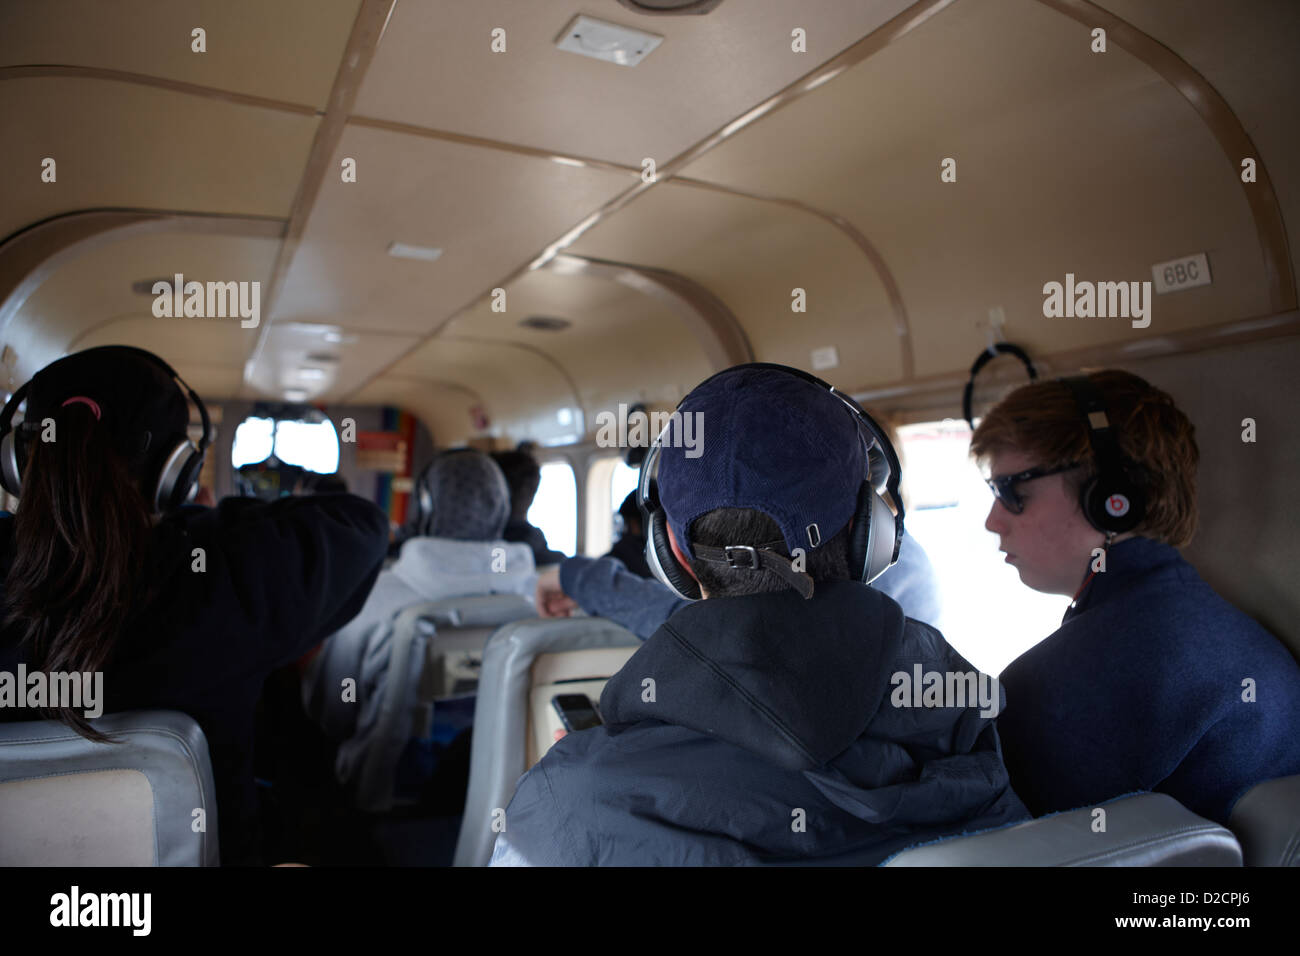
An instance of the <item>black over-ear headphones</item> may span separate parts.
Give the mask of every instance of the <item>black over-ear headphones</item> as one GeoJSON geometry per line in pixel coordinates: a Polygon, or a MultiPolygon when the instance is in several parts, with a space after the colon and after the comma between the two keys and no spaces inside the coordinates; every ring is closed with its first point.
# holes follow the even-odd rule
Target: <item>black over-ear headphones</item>
{"type": "Polygon", "coordinates": [[[1014,356],[1025,365],[1030,381],[1037,379],[1037,370],[1024,350],[1013,344],[1004,342],[992,344],[985,350],[981,352],[971,367],[969,378],[964,390],[962,404],[963,416],[973,432],[974,429],[972,403],[975,378],[985,365],[1001,354],[1008,354],[1014,356]]]}
{"type": "MultiPolygon", "coordinates": [[[[155,513],[166,513],[185,503],[195,490],[205,455],[210,443],[210,419],[202,400],[165,361],[144,349],[121,345],[100,347],[86,351],[113,352],[131,355],[150,362],[166,373],[183,393],[189,396],[199,411],[202,427],[200,443],[196,446],[186,433],[154,437],[148,430],[142,430],[141,447],[150,447],[156,437],[173,443],[162,461],[162,465],[154,482],[154,494],[150,503],[155,513]]],[[[30,380],[18,389],[0,412],[0,486],[14,497],[21,497],[22,475],[27,459],[27,446],[33,434],[40,430],[39,423],[23,421],[15,428],[13,419],[33,384],[30,380]]]]}
{"type": "Polygon", "coordinates": [[[1098,388],[1086,375],[1058,380],[1069,389],[1081,414],[1088,426],[1089,439],[1095,463],[1096,473],[1080,490],[1080,505],[1085,517],[1094,528],[1108,534],[1119,534],[1132,530],[1144,519],[1146,511],[1146,496],[1132,477],[1121,453],[1109,420],[1105,402],[1098,388]]]}
{"type": "MultiPolygon", "coordinates": [[[[895,450],[886,433],[856,401],[819,378],[799,369],[772,363],[749,363],[732,367],[717,373],[698,385],[698,389],[720,375],[743,369],[770,369],[788,373],[828,391],[846,406],[846,411],[853,415],[864,447],[864,461],[867,471],[859,489],[849,546],[850,575],[864,583],[874,580],[897,560],[904,529],[904,509],[899,489],[901,470],[895,450]],[[882,497],[887,492],[895,510],[882,497]]],[[[657,470],[662,443],[671,423],[657,437],[644,458],[636,498],[644,516],[647,562],[656,577],[681,597],[697,601],[702,595],[698,583],[677,559],[672,550],[667,528],[667,518],[658,497],[657,470]]],[[[678,411],[689,398],[688,394],[677,406],[678,411]]]]}

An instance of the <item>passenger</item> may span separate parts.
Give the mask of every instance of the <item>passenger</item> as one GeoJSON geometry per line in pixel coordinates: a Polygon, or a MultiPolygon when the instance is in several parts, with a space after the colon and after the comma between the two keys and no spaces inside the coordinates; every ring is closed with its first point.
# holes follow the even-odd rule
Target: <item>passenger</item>
{"type": "Polygon", "coordinates": [[[996,498],[986,523],[1027,587],[1074,597],[1060,629],[1015,660],[1001,675],[1010,702],[999,723],[1006,762],[1017,790],[1035,815],[1082,806],[1133,791],[1164,791],[1200,815],[1224,824],[1237,798],[1258,782],[1300,772],[1300,667],[1272,635],[1216,594],[1175,549],[1189,542],[1195,529],[1197,448],[1192,425],[1167,394],[1128,372],[1108,370],[1077,379],[1033,384],[1017,389],[987,415],[974,433],[971,452],[988,464],[996,498]]]}
{"type": "MultiPolygon", "coordinates": [[[[640,578],[605,555],[601,560],[578,556],[538,572],[537,605],[543,617],[567,616],[579,608],[588,614],[608,618],[644,639],[658,630],[669,617],[692,602],[680,596],[654,578],[640,578]]],[[[896,601],[906,616],[938,628],[942,611],[937,578],[927,555],[919,544],[905,529],[897,562],[870,584],[896,601]]]]}
{"type": "Polygon", "coordinates": [[[611,549],[604,557],[618,559],[627,570],[641,578],[652,579],[653,575],[645,558],[646,539],[643,531],[641,514],[636,499],[636,492],[632,491],[624,500],[617,513],[621,521],[621,533],[611,549]]]}
{"type": "Polygon", "coordinates": [[[376,713],[366,708],[331,706],[344,677],[357,680],[360,699],[377,700],[387,672],[387,649],[398,614],[414,605],[453,597],[513,593],[532,600],[536,581],[532,553],[527,544],[506,542],[501,538],[510,512],[510,494],[504,476],[491,457],[474,449],[456,449],[440,454],[429,469],[425,480],[432,511],[426,523],[429,535],[406,539],[396,562],[382,573],[357,617],[326,642],[304,680],[305,705],[308,712],[329,736],[346,741],[340,748],[336,770],[341,781],[352,779],[368,747],[376,713]]]}
{"type": "MultiPolygon", "coordinates": [[[[697,581],[704,598],[677,611],[607,684],[599,702],[605,725],[565,736],[519,782],[494,851],[494,864],[583,865],[814,863],[832,860],[872,863],[916,842],[1025,819],[1001,762],[994,723],[974,706],[905,707],[898,702],[897,672],[975,673],[933,628],[907,619],[894,601],[860,581],[871,547],[850,544],[869,463],[857,414],[816,380],[780,367],[741,367],[706,380],[682,402],[682,414],[701,414],[711,430],[697,459],[668,442],[659,449],[658,492],[667,521],[664,544],[676,557],[680,579],[697,581]],[[724,546],[746,546],[760,567],[731,566],[720,554],[724,546]],[[805,572],[788,555],[797,547],[805,549],[805,572]]],[[[894,518],[889,514],[885,560],[892,551],[894,518]]]]}
{"type": "Polygon", "coordinates": [[[556,564],[568,557],[563,553],[550,549],[543,532],[528,521],[527,515],[535,497],[540,483],[540,468],[535,458],[526,450],[496,452],[492,456],[504,473],[510,492],[510,516],[504,532],[504,540],[511,542],[524,542],[532,549],[535,567],[541,567],[556,564]]]}
{"type": "MultiPolygon", "coordinates": [[[[185,711],[199,723],[207,739],[215,782],[222,863],[258,863],[258,816],[252,769],[255,709],[267,674],[299,657],[358,612],[379,570],[387,540],[387,520],[375,505],[354,496],[288,498],[270,503],[227,497],[216,508],[181,507],[197,479],[203,451],[187,443],[187,397],[170,367],[149,352],[113,346],[85,350],[57,361],[37,373],[27,388],[25,420],[11,431],[7,426],[24,391],[5,410],[3,452],[13,451],[20,482],[5,474],[5,487],[22,498],[16,516],[0,514],[0,561],[7,618],[0,639],[0,669],[13,673],[19,663],[48,672],[101,672],[105,712],[156,707],[185,711]]],[[[63,708],[56,715],[86,737],[103,740],[78,710],[63,708]]],[[[3,706],[0,720],[36,720],[43,714],[3,706]]]]}

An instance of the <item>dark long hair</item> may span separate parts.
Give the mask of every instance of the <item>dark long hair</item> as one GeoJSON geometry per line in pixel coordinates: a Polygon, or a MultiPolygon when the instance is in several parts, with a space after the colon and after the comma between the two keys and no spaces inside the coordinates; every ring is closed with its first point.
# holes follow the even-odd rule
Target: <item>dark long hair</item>
{"type": "MultiPolygon", "coordinates": [[[[21,500],[15,516],[16,558],[4,583],[7,626],[18,624],[37,664],[43,671],[95,672],[107,665],[139,592],[150,549],[151,513],[129,464],[116,449],[108,432],[86,405],[79,403],[60,408],[54,415],[54,440],[46,442],[38,433],[28,442],[21,500]]],[[[103,742],[111,739],[91,727],[82,714],[66,706],[47,712],[89,739],[103,742]]]]}

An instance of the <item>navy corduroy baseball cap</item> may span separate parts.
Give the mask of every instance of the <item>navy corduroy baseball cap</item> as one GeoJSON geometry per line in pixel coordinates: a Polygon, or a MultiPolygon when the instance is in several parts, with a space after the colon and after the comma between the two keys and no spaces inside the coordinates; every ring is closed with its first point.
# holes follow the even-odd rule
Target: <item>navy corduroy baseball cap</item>
{"type": "Polygon", "coordinates": [[[661,447],[657,478],[660,502],[682,552],[694,559],[686,531],[696,518],[718,508],[754,509],[767,515],[780,527],[789,555],[796,547],[807,551],[844,529],[855,511],[859,489],[868,472],[864,444],[854,414],[839,398],[816,384],[779,369],[742,367],[717,375],[692,391],[677,410],[683,419],[673,423],[661,447]]]}

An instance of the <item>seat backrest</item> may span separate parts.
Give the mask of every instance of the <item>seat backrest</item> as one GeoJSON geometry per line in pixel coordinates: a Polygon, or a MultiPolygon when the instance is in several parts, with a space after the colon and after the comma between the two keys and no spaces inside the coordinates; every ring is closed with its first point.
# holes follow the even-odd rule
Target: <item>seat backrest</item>
{"type": "Polygon", "coordinates": [[[127,711],[92,720],[90,725],[121,742],[98,744],[58,721],[0,723],[0,866],[215,866],[219,864],[217,806],[207,741],[198,724],[190,716],[172,710],[127,711]]]}
{"type": "Polygon", "coordinates": [[[1236,835],[1242,847],[1245,865],[1252,866],[1300,867],[1300,774],[1259,783],[1238,800],[1229,817],[1229,827],[1236,835]]]}
{"type": "Polygon", "coordinates": [[[982,833],[953,837],[905,850],[884,863],[891,866],[1241,866],[1241,849],[1228,829],[1192,813],[1167,794],[1145,793],[1124,797],[1093,807],[1085,807],[982,833]]]}
{"type": "Polygon", "coordinates": [[[642,643],[633,633],[600,617],[519,621],[502,627],[490,639],[484,651],[471,748],[470,781],[454,863],[458,866],[485,866],[489,860],[497,833],[493,826],[498,811],[507,807],[520,776],[528,769],[531,697],[534,686],[566,679],[563,675],[587,678],[608,678],[642,643]],[[571,653],[604,648],[621,648],[622,653],[613,657],[598,655],[594,658],[571,653]]]}
{"type": "Polygon", "coordinates": [[[537,617],[534,605],[522,596],[510,594],[447,599],[425,605],[421,618],[432,623],[434,631],[428,645],[424,679],[421,692],[423,699],[428,700],[474,692],[479,675],[482,653],[487,641],[499,626],[515,621],[537,617]]]}
{"type": "MultiPolygon", "coordinates": [[[[421,698],[427,700],[457,692],[444,675],[465,670],[461,659],[477,653],[495,628],[507,622],[537,616],[533,604],[517,593],[455,597],[412,605],[396,613],[406,631],[395,642],[405,654],[418,627],[422,640],[415,641],[419,655],[410,661],[410,674],[418,665],[421,698]],[[437,640],[425,640],[437,633],[437,640]]],[[[378,665],[371,657],[377,653],[391,657],[390,649],[379,639],[387,636],[388,622],[378,623],[372,628],[358,629],[347,628],[329,637],[302,676],[303,708],[330,738],[344,741],[356,732],[360,710],[355,701],[344,700],[340,691],[345,678],[360,683],[362,673],[378,665]]],[[[409,663],[405,655],[399,663],[409,663]]]]}
{"type": "Polygon", "coordinates": [[[453,645],[458,632],[472,635],[471,647],[480,647],[496,624],[536,615],[532,604],[519,595],[502,595],[455,597],[412,605],[397,613],[390,624],[380,623],[368,629],[340,632],[329,639],[303,678],[304,705],[326,733],[342,741],[336,757],[336,775],[350,788],[357,808],[367,812],[386,812],[396,804],[397,767],[410,739],[427,737],[432,721],[434,699],[453,690],[444,686],[444,661],[439,648],[453,645]],[[344,680],[350,678],[357,693],[346,698],[341,692],[344,680]]]}

